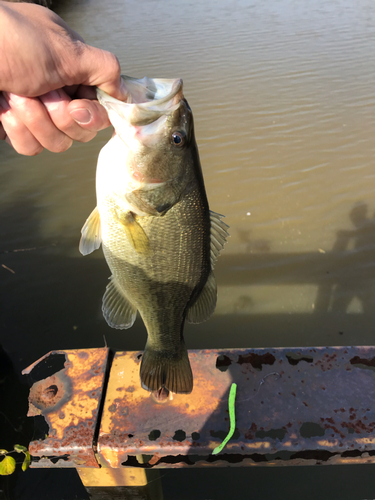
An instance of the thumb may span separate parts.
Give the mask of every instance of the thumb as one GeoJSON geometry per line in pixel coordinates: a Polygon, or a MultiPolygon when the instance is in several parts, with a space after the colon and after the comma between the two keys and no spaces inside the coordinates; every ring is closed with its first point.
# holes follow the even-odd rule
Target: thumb
{"type": "Polygon", "coordinates": [[[90,46],[86,45],[83,53],[79,59],[81,81],[75,83],[84,85],[97,86],[108,94],[117,99],[122,100],[126,100],[126,94],[121,77],[121,68],[118,59],[113,53],[90,46]]]}

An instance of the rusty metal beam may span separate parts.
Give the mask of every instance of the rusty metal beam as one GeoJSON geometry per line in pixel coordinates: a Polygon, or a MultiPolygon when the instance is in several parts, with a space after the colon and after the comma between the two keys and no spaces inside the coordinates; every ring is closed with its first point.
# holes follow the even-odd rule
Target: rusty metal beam
{"type": "Polygon", "coordinates": [[[194,377],[194,390],[190,396],[176,395],[166,406],[155,403],[139,385],[138,376],[141,353],[117,353],[113,361],[98,442],[98,454],[103,465],[114,467],[137,465],[136,455],[149,455],[148,467],[169,467],[219,465],[293,464],[375,462],[375,349],[363,347],[333,348],[275,349],[189,351],[194,377]],[[215,456],[210,454],[226,435],[229,427],[228,395],[231,382],[237,383],[236,414],[236,432],[222,452],[215,456]]]}
{"type": "MultiPolygon", "coordinates": [[[[115,354],[110,371],[100,428],[93,444],[100,466],[113,468],[130,467],[147,468],[225,466],[375,463],[375,347],[314,347],[316,348],[231,349],[188,351],[194,376],[194,391],[189,395],[174,395],[173,400],[159,405],[139,385],[139,369],[142,352],[119,352],[115,354]],[[237,383],[236,412],[236,429],[234,435],[219,455],[212,455],[212,451],[225,437],[229,429],[228,396],[232,382],[237,383]]],[[[69,455],[78,457],[76,440],[71,439],[69,455]]],[[[56,456],[48,437],[43,453],[48,456],[47,451],[56,456]]],[[[76,374],[73,381],[79,391],[80,379],[76,374]]],[[[67,441],[61,449],[68,453],[69,445],[67,441]]],[[[44,442],[39,442],[38,457],[44,442]]],[[[31,453],[35,457],[35,448],[32,442],[31,453]]],[[[56,466],[62,467],[58,459],[56,466]]]]}

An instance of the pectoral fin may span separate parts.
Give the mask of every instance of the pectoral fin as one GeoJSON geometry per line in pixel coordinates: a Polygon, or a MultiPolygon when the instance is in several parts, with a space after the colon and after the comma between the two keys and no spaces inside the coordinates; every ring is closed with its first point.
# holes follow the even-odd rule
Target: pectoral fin
{"type": "Polygon", "coordinates": [[[211,272],[208,279],[200,294],[197,299],[192,306],[188,309],[186,317],[186,321],[189,323],[195,324],[203,322],[209,319],[209,318],[215,310],[217,297],[217,291],[216,280],[212,271],[211,272]]]}
{"type": "Polygon", "coordinates": [[[117,284],[115,278],[111,275],[110,282],[107,286],[103,299],[102,309],[104,317],[110,327],[118,329],[128,329],[133,325],[136,317],[137,310],[123,294],[117,284]]]}
{"type": "Polygon", "coordinates": [[[214,266],[218,257],[226,242],[229,235],[227,229],[229,226],[222,221],[223,216],[212,211],[210,211],[211,233],[210,231],[211,245],[211,250],[210,254],[211,256],[211,269],[214,269],[214,266]]]}
{"type": "Polygon", "coordinates": [[[149,239],[143,229],[140,225],[136,220],[132,212],[127,212],[126,216],[121,217],[119,219],[125,230],[127,236],[131,244],[138,253],[144,255],[149,253],[150,249],[149,239]]]}
{"type": "Polygon", "coordinates": [[[99,212],[97,207],[95,207],[82,228],[81,232],[82,236],[79,245],[79,250],[81,254],[86,255],[91,253],[95,250],[99,248],[101,243],[101,224],[99,212]]]}

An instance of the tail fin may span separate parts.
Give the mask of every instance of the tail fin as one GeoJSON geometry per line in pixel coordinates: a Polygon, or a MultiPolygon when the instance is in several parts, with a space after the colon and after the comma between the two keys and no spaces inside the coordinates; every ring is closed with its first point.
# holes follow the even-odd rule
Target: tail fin
{"type": "Polygon", "coordinates": [[[181,393],[186,394],[191,393],[193,386],[193,378],[187,351],[186,347],[183,343],[180,350],[176,353],[172,353],[164,351],[156,351],[146,345],[142,358],[140,373],[141,383],[143,388],[150,391],[157,391],[164,387],[174,393],[181,393]]]}

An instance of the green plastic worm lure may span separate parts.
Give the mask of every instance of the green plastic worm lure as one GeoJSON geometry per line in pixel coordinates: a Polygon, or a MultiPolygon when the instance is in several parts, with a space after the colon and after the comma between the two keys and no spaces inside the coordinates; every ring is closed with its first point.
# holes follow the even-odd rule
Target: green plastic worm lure
{"type": "Polygon", "coordinates": [[[214,455],[219,454],[233,435],[235,430],[235,401],[237,385],[236,383],[232,383],[231,387],[228,401],[228,405],[230,421],[230,429],[227,435],[221,444],[214,449],[212,453],[214,455]]]}

